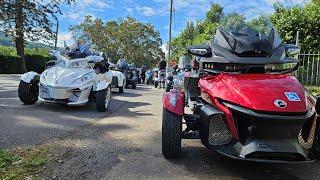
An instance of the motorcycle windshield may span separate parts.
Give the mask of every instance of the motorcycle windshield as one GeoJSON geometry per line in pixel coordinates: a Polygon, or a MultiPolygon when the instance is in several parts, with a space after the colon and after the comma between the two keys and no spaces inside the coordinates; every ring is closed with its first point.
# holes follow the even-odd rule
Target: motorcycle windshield
{"type": "Polygon", "coordinates": [[[227,16],[221,19],[212,45],[216,46],[221,47],[239,56],[254,57],[266,57],[271,55],[273,51],[281,45],[282,41],[280,37],[270,22],[269,18],[266,16],[260,16],[259,18],[247,20],[244,15],[235,13],[227,16]]]}

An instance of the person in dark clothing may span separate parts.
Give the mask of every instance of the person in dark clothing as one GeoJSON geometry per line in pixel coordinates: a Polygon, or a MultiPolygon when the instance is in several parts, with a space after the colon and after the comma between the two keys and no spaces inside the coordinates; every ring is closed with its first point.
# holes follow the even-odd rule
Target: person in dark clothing
{"type": "Polygon", "coordinates": [[[160,62],[159,60],[158,66],[159,70],[165,70],[166,68],[166,64],[167,64],[165,60],[161,60],[160,62]]]}
{"type": "Polygon", "coordinates": [[[194,57],[192,63],[192,70],[197,71],[199,70],[199,65],[200,57],[194,57]]]}

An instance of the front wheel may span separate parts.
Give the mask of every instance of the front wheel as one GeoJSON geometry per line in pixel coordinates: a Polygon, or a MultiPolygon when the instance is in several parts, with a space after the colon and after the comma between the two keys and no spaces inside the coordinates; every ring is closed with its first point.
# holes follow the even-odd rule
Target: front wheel
{"type": "Polygon", "coordinates": [[[164,156],[164,157],[168,159],[177,157],[181,151],[181,143],[182,123],[182,116],[177,115],[171,112],[164,108],[163,107],[162,126],[162,152],[164,156]]]}
{"type": "Polygon", "coordinates": [[[314,137],[313,144],[313,148],[312,148],[314,155],[316,159],[320,160],[320,128],[319,130],[320,126],[319,128],[320,125],[318,124],[319,122],[319,120],[317,120],[317,126],[314,137]]]}
{"type": "Polygon", "coordinates": [[[158,86],[158,81],[154,81],[154,85],[156,89],[158,86]]]}
{"type": "Polygon", "coordinates": [[[21,80],[19,84],[18,90],[18,94],[19,98],[24,104],[29,105],[36,103],[38,101],[39,87],[37,84],[33,83],[27,83],[21,80]]]}
{"type": "Polygon", "coordinates": [[[101,112],[105,112],[107,110],[109,103],[109,102],[111,98],[111,87],[109,86],[108,88],[97,92],[96,95],[96,107],[97,111],[101,112]]]}

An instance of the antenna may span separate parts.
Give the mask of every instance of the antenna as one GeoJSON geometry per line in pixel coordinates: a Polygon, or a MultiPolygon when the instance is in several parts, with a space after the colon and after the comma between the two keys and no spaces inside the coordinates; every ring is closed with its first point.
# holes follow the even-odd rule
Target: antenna
{"type": "Polygon", "coordinates": [[[167,65],[167,69],[169,66],[170,59],[171,53],[171,36],[172,26],[172,22],[173,6],[173,0],[170,0],[170,14],[169,29],[169,34],[168,49],[168,54],[167,65]]]}

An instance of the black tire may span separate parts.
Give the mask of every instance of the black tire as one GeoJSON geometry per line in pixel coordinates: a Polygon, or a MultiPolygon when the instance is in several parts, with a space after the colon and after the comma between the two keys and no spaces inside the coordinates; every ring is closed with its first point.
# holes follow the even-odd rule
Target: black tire
{"type": "Polygon", "coordinates": [[[155,88],[159,87],[158,86],[158,81],[155,81],[154,84],[155,88]]]}
{"type": "Polygon", "coordinates": [[[27,83],[21,80],[19,84],[18,90],[18,94],[19,98],[23,103],[27,105],[31,105],[37,102],[38,100],[39,90],[39,86],[37,84],[27,83]]]}
{"type": "Polygon", "coordinates": [[[105,112],[107,110],[105,106],[106,102],[106,96],[107,90],[105,89],[97,92],[96,93],[96,107],[97,111],[101,112],[105,112]]]}
{"type": "Polygon", "coordinates": [[[166,92],[170,92],[170,91],[172,88],[172,83],[170,82],[171,83],[167,83],[166,88],[165,92],[166,90],[166,92]]]}
{"type": "Polygon", "coordinates": [[[124,87],[119,87],[119,93],[124,93],[124,87]]]}
{"type": "Polygon", "coordinates": [[[318,141],[320,141],[319,137],[315,137],[314,140],[313,149],[312,147],[314,155],[316,159],[320,160],[320,142],[318,141]]]}
{"type": "Polygon", "coordinates": [[[133,82],[132,85],[132,89],[136,89],[136,82],[133,82]]]}
{"type": "Polygon", "coordinates": [[[317,127],[316,129],[314,138],[313,142],[313,146],[312,150],[316,159],[320,160],[320,130],[319,119],[317,119],[317,127]]]}
{"type": "Polygon", "coordinates": [[[182,123],[182,116],[177,115],[171,112],[164,108],[163,107],[162,126],[162,152],[165,158],[169,159],[177,157],[181,151],[181,143],[182,123]]]}

